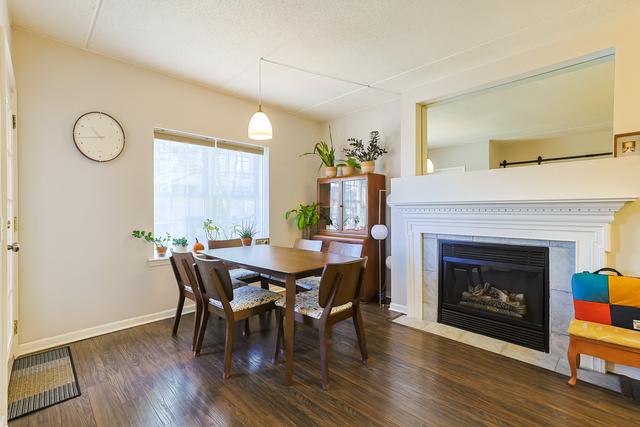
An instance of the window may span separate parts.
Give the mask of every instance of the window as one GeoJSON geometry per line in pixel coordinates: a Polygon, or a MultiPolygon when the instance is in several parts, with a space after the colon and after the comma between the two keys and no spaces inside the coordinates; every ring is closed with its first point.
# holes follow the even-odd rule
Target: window
{"type": "Polygon", "coordinates": [[[210,138],[156,131],[154,142],[154,234],[161,235],[168,231],[173,237],[186,237],[192,246],[196,237],[207,246],[203,228],[203,220],[210,218],[221,230],[220,239],[233,238],[233,227],[244,224],[254,224],[258,233],[256,237],[268,237],[268,152],[266,148],[210,138]]]}

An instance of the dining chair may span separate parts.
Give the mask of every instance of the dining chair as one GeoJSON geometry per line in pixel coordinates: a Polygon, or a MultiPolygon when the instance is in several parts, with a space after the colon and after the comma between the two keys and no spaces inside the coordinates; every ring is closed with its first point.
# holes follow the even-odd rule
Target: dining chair
{"type": "MultiPolygon", "coordinates": [[[[321,367],[322,377],[322,388],[326,390],[329,386],[328,358],[331,342],[332,328],[334,324],[352,317],[361,354],[362,362],[365,363],[368,358],[363,320],[359,302],[360,290],[363,282],[366,263],[366,257],[345,263],[335,263],[327,264],[322,272],[319,289],[296,294],[294,313],[296,321],[319,329],[321,367]]],[[[281,298],[276,303],[277,308],[276,312],[278,328],[274,356],[274,363],[277,363],[278,357],[283,345],[283,324],[285,299],[281,298]]]]}
{"type": "Polygon", "coordinates": [[[192,350],[194,350],[201,317],[202,309],[201,297],[197,283],[193,280],[194,274],[189,275],[186,270],[193,270],[194,256],[190,251],[186,253],[172,253],[169,259],[175,276],[179,292],[178,300],[172,333],[172,336],[176,336],[181,318],[185,299],[190,299],[196,303],[196,311],[194,321],[194,330],[192,342],[192,350]]]}
{"type": "Polygon", "coordinates": [[[313,240],[307,239],[297,238],[294,243],[293,248],[298,249],[314,251],[320,252],[322,248],[322,240],[313,240]]]}
{"type": "MultiPolygon", "coordinates": [[[[247,269],[241,268],[237,268],[233,266],[228,266],[231,277],[235,279],[240,280],[247,283],[252,283],[256,281],[260,281],[260,274],[247,269]]],[[[209,240],[208,245],[208,249],[219,249],[235,247],[243,247],[241,239],[237,238],[238,239],[213,240],[209,240]]]]}
{"type": "MultiPolygon", "coordinates": [[[[363,256],[363,252],[364,248],[363,244],[359,244],[347,243],[335,241],[331,241],[328,248],[328,252],[338,254],[359,258],[363,256]]],[[[318,289],[320,281],[320,276],[312,276],[305,278],[299,279],[296,281],[297,287],[303,290],[307,290],[318,289]]]]}
{"type": "Polygon", "coordinates": [[[281,297],[277,293],[251,286],[234,287],[232,279],[225,263],[219,260],[195,259],[195,275],[200,291],[203,304],[203,312],[195,347],[195,357],[200,355],[210,312],[226,319],[225,361],[223,378],[229,378],[231,370],[231,359],[234,336],[234,326],[237,321],[245,320],[245,329],[248,325],[248,319],[252,316],[267,312],[275,308],[275,302],[281,297]]]}

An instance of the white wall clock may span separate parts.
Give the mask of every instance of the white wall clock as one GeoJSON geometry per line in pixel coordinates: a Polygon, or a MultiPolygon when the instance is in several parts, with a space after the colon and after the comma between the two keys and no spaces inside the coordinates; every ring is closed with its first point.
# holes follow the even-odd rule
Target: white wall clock
{"type": "Polygon", "coordinates": [[[73,132],[73,139],[76,146],[83,155],[92,160],[99,162],[106,162],[114,159],[119,156],[123,150],[125,142],[125,137],[123,129],[116,119],[106,113],[98,112],[88,112],[79,117],[74,125],[73,132]]]}

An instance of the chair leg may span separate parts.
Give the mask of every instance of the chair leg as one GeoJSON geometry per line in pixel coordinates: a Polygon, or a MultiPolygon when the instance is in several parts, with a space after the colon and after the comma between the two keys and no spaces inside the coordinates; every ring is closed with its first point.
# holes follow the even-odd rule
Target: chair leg
{"type": "Polygon", "coordinates": [[[233,344],[234,332],[234,323],[233,319],[227,319],[226,338],[225,346],[225,350],[224,371],[223,378],[226,379],[230,377],[231,367],[232,348],[233,344]]]}
{"type": "Polygon", "coordinates": [[[275,309],[276,315],[276,324],[277,328],[275,348],[274,352],[274,356],[272,360],[273,364],[278,363],[278,359],[283,345],[283,337],[284,333],[283,326],[283,310],[278,307],[275,309]]]}
{"type": "Polygon", "coordinates": [[[320,341],[320,356],[321,364],[322,382],[322,386],[323,390],[328,390],[329,388],[328,356],[331,344],[331,327],[326,328],[322,326],[319,331],[320,341]]]}
{"type": "Polygon", "coordinates": [[[172,337],[177,335],[178,328],[180,321],[184,304],[185,299],[184,294],[180,293],[178,300],[174,322],[172,333],[172,337]]]}
{"type": "Polygon", "coordinates": [[[196,310],[194,316],[194,329],[192,343],[192,351],[195,351],[197,339],[198,339],[198,335],[202,318],[202,308],[200,304],[196,304],[196,310]]]}
{"type": "Polygon", "coordinates": [[[359,305],[353,313],[353,321],[356,332],[361,354],[362,362],[366,363],[368,356],[366,345],[366,340],[363,320],[359,305]]]}
{"type": "Polygon", "coordinates": [[[243,334],[246,338],[247,337],[250,335],[250,323],[249,318],[246,318],[244,324],[244,329],[243,334]]]}
{"type": "Polygon", "coordinates": [[[269,282],[268,278],[261,277],[260,280],[261,288],[267,290],[269,290],[269,282]]]}
{"type": "Polygon", "coordinates": [[[201,317],[201,322],[194,352],[194,356],[198,356],[200,355],[203,342],[203,338],[205,333],[209,317],[209,311],[205,309],[202,310],[205,310],[201,317]]]}
{"type": "Polygon", "coordinates": [[[567,354],[569,366],[570,366],[571,376],[568,381],[568,385],[575,386],[577,381],[577,370],[580,365],[580,355],[577,351],[574,339],[571,335],[567,354]]]}

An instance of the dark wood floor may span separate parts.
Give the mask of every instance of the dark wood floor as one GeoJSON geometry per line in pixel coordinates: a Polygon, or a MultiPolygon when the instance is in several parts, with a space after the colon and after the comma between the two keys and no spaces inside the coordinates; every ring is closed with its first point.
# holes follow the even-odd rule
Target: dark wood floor
{"type": "Polygon", "coordinates": [[[352,323],[344,322],[335,330],[331,358],[331,390],[321,391],[317,331],[297,325],[295,384],[289,388],[283,385],[283,366],[270,364],[273,342],[273,319],[252,319],[253,334],[248,338],[238,337],[234,346],[233,375],[229,380],[222,380],[224,333],[224,321],[211,320],[202,357],[193,359],[189,348],[194,315],[184,315],[178,339],[170,337],[172,320],[166,320],[71,344],[82,393],[79,397],[14,421],[9,426],[44,425],[76,426],[165,425],[362,425],[562,425],[640,425],[640,406],[617,394],[583,383],[574,388],[568,387],[564,376],[443,338],[391,323],[392,313],[368,304],[364,310],[370,359],[367,367],[361,366],[352,323]]]}

